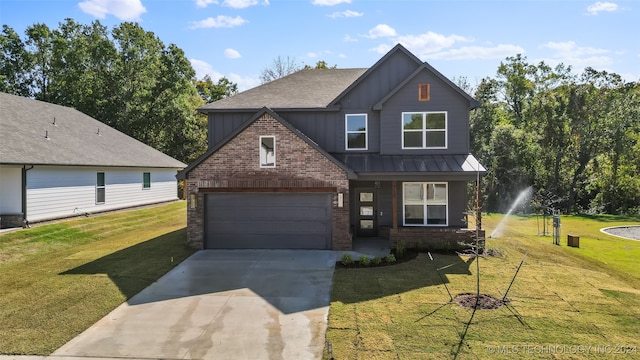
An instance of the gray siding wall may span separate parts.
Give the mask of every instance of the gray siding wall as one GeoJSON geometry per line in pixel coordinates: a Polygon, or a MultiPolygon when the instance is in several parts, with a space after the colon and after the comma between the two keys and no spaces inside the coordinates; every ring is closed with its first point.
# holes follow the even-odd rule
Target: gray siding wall
{"type": "Polygon", "coordinates": [[[386,135],[381,138],[380,154],[465,154],[469,152],[469,101],[433,74],[425,70],[384,103],[381,113],[381,133],[386,135]],[[402,149],[402,112],[410,112],[413,111],[421,112],[426,111],[447,111],[447,149],[402,149]],[[430,101],[418,101],[418,87],[420,83],[430,83],[430,101]]]}
{"type": "MultiPolygon", "coordinates": [[[[453,89],[446,83],[426,69],[416,76],[384,103],[382,111],[372,111],[373,106],[386,96],[420,66],[409,56],[401,52],[397,52],[385,61],[341,99],[339,111],[276,111],[286,120],[329,153],[366,152],[388,155],[407,154],[465,154],[469,152],[469,101],[453,89]],[[402,111],[447,111],[447,149],[402,149],[402,111]],[[368,113],[368,149],[364,151],[347,151],[345,147],[345,114],[368,113]],[[430,101],[424,102],[418,101],[418,85],[422,83],[430,83],[430,101]]],[[[245,121],[253,116],[254,112],[209,113],[208,136],[209,147],[215,146],[245,121]]]]}

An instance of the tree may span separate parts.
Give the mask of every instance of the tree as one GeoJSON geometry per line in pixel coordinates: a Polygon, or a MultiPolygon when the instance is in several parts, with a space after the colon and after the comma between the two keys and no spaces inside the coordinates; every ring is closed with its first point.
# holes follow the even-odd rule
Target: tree
{"type": "Polygon", "coordinates": [[[233,95],[238,92],[237,84],[232,82],[225,77],[220,78],[217,83],[214,84],[210,76],[206,74],[203,79],[196,81],[196,88],[200,97],[202,98],[205,103],[210,103],[233,95]]]}
{"type": "Polygon", "coordinates": [[[298,64],[295,60],[289,57],[284,58],[280,56],[274,59],[272,65],[262,70],[260,78],[262,84],[275,80],[300,70],[302,66],[298,64]]]}
{"type": "Polygon", "coordinates": [[[33,60],[30,53],[26,51],[24,43],[14,29],[6,25],[3,25],[3,30],[0,36],[0,91],[27,97],[32,96],[29,74],[32,72],[33,60]]]}

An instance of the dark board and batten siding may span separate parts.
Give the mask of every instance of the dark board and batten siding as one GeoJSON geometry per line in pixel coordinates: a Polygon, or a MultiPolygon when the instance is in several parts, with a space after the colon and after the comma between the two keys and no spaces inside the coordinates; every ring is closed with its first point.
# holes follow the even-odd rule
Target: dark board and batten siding
{"type": "Polygon", "coordinates": [[[386,136],[381,137],[380,153],[384,155],[403,154],[423,154],[427,152],[431,154],[466,154],[469,150],[469,101],[439,78],[425,70],[408,83],[393,96],[385,102],[381,112],[380,132],[386,136]],[[401,116],[402,112],[410,112],[413,111],[419,112],[428,111],[447,111],[447,149],[402,149],[402,123],[401,116]],[[430,83],[430,101],[418,101],[418,89],[420,83],[430,83]]]}

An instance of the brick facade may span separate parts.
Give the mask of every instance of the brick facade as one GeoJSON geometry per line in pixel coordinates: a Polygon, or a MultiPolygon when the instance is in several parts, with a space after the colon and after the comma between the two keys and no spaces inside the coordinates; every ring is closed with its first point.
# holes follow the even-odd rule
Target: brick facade
{"type": "Polygon", "coordinates": [[[253,191],[324,191],[333,193],[332,226],[332,250],[350,250],[352,246],[349,222],[349,184],[347,172],[325,156],[278,120],[266,113],[190,171],[186,180],[186,190],[188,206],[188,234],[187,245],[199,249],[204,248],[204,197],[207,191],[223,191],[227,189],[253,191]],[[276,164],[275,168],[259,168],[259,136],[275,136],[275,144],[276,164]],[[344,202],[342,207],[338,207],[338,193],[344,193],[344,202]]]}
{"type": "MultiPolygon", "coordinates": [[[[417,248],[435,250],[435,249],[446,250],[462,249],[465,243],[475,243],[475,237],[476,233],[475,229],[470,229],[452,228],[444,227],[440,228],[436,227],[399,227],[397,230],[389,229],[389,236],[391,247],[395,247],[400,240],[409,248],[417,248]]],[[[485,230],[479,230],[479,237],[481,246],[484,247],[485,239],[485,230]]]]}

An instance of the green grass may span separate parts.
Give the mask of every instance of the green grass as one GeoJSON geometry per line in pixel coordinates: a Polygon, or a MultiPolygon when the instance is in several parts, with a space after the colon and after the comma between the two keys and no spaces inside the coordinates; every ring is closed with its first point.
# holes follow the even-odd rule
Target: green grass
{"type": "Polygon", "coordinates": [[[0,330],[0,354],[25,354],[48,355],[164,274],[194,252],[183,245],[186,235],[186,207],[184,201],[170,204],[85,218],[79,218],[8,233],[0,235],[0,330]]]}
{"type": "MultiPolygon", "coordinates": [[[[553,245],[550,236],[537,236],[536,217],[516,217],[509,219],[502,237],[487,240],[488,247],[501,250],[505,257],[480,258],[481,292],[502,298],[524,254],[529,253],[508,295],[509,305],[499,309],[477,311],[467,328],[473,311],[450,302],[447,289],[454,295],[476,291],[476,260],[451,254],[433,254],[433,261],[425,254],[420,254],[416,259],[393,266],[364,269],[336,269],[330,309],[327,336],[334,359],[491,359],[495,358],[566,359],[606,359],[614,357],[615,346],[629,346],[636,353],[617,356],[626,359],[639,358],[640,304],[640,242],[619,239],[599,232],[600,227],[638,223],[638,218],[593,217],[562,217],[562,246],[553,245]],[[566,247],[567,233],[580,236],[580,249],[566,247]],[[552,354],[550,349],[574,353],[552,354]],[[444,267],[440,276],[434,269],[444,267]],[[495,354],[500,349],[504,353],[495,354]]],[[[492,215],[483,217],[483,225],[489,235],[502,216],[492,215]]],[[[327,346],[325,358],[329,358],[327,346]]]]}

